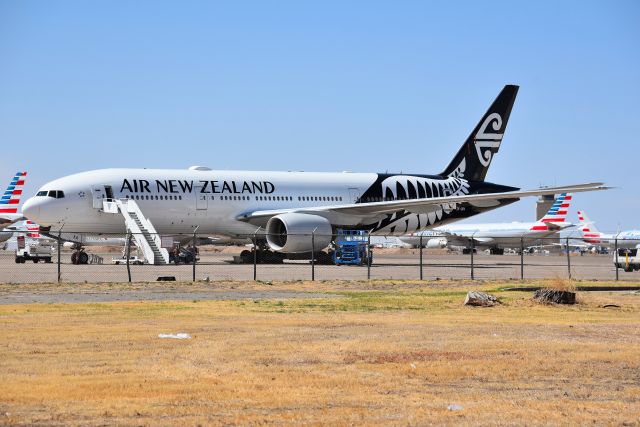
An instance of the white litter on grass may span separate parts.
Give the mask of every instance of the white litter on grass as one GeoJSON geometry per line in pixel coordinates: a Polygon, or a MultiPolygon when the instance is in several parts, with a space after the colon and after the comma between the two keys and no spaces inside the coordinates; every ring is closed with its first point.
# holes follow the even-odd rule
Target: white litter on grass
{"type": "Polygon", "coordinates": [[[447,409],[451,411],[455,411],[462,410],[463,408],[463,406],[456,404],[451,404],[449,405],[448,405],[447,409]]]}
{"type": "Polygon", "coordinates": [[[159,334],[158,337],[162,339],[190,339],[191,337],[189,334],[185,333],[179,333],[175,334],[159,334]]]}
{"type": "Polygon", "coordinates": [[[416,369],[416,365],[415,363],[411,363],[410,366],[412,369],[416,369]]]}

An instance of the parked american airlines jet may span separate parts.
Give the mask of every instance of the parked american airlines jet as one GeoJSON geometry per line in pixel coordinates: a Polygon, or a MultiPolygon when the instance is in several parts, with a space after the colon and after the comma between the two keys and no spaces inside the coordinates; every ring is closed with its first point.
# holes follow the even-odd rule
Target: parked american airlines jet
{"type": "Polygon", "coordinates": [[[604,189],[601,183],[521,191],[517,188],[486,182],[485,177],[494,155],[498,152],[518,90],[517,86],[507,85],[501,92],[444,171],[436,175],[406,174],[285,172],[215,171],[205,167],[192,167],[187,170],[145,169],[114,169],[96,170],[68,176],[47,183],[24,206],[25,215],[54,233],[62,227],[65,231],[98,233],[124,233],[127,229],[144,235],[150,247],[150,256],[167,260],[168,256],[160,248],[160,239],[147,236],[193,233],[228,236],[234,238],[255,234],[261,249],[285,253],[302,253],[312,251],[310,234],[314,233],[314,248],[319,251],[329,245],[336,228],[361,229],[376,234],[401,235],[455,221],[513,203],[521,197],[604,189]]]}
{"type": "MultiPolygon", "coordinates": [[[[0,200],[0,230],[22,219],[23,217],[22,213],[18,213],[18,205],[19,205],[27,172],[17,172],[10,182],[0,200]]],[[[13,233],[6,231],[0,231],[0,242],[4,242],[12,237],[13,233]]]]}
{"type": "Polygon", "coordinates": [[[603,233],[597,230],[594,222],[587,217],[584,211],[578,211],[579,223],[579,228],[582,233],[582,240],[587,243],[597,246],[601,246],[611,248],[617,247],[622,249],[635,248],[640,244],[640,230],[628,230],[617,233],[603,233]]]}
{"type": "Polygon", "coordinates": [[[430,231],[425,231],[400,237],[401,242],[416,246],[420,244],[420,238],[422,234],[422,244],[428,247],[435,247],[452,246],[470,248],[472,238],[474,247],[480,247],[489,248],[491,254],[504,254],[504,248],[519,248],[522,243],[525,247],[530,246],[540,239],[552,236],[562,230],[574,225],[565,221],[572,198],[571,194],[564,193],[559,195],[545,216],[536,222],[519,222],[475,224],[459,224],[437,227],[430,231]]]}

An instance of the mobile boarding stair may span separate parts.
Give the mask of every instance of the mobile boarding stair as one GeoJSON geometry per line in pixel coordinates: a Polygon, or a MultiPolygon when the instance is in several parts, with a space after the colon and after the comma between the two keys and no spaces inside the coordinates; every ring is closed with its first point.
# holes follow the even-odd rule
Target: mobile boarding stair
{"type": "Polygon", "coordinates": [[[161,239],[150,220],[145,217],[136,202],[131,199],[104,199],[103,204],[103,211],[107,213],[120,213],[124,217],[127,230],[131,233],[135,241],[137,247],[142,249],[145,258],[149,264],[160,265],[164,265],[169,264],[169,254],[167,249],[161,247],[161,239]]]}

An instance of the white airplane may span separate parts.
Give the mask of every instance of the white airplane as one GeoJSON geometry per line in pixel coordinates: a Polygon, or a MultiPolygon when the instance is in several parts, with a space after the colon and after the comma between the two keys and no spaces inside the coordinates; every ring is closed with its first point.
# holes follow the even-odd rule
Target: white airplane
{"type": "Polygon", "coordinates": [[[520,222],[476,224],[465,224],[437,227],[432,230],[399,237],[404,243],[416,246],[420,245],[420,236],[422,236],[422,244],[430,248],[449,246],[470,248],[472,238],[474,248],[489,248],[491,254],[504,254],[504,248],[519,248],[522,243],[526,248],[542,239],[556,234],[561,230],[573,226],[573,224],[565,222],[568,209],[572,198],[571,194],[564,193],[559,195],[545,216],[536,222],[520,222]]]}
{"type": "MultiPolygon", "coordinates": [[[[27,172],[17,172],[11,180],[0,201],[0,244],[6,241],[16,234],[21,234],[31,239],[40,239],[44,237],[39,232],[39,226],[32,221],[26,220],[22,213],[18,209],[19,204],[27,174],[27,172]]],[[[109,245],[124,245],[125,241],[125,237],[110,237],[71,233],[62,233],[61,238],[65,246],[69,248],[80,249],[84,246],[109,245]]],[[[85,254],[83,257],[89,258],[85,254]]]]}
{"type": "Polygon", "coordinates": [[[23,212],[30,219],[49,228],[45,231],[54,235],[60,229],[76,232],[124,234],[128,229],[145,238],[154,253],[160,252],[165,261],[169,257],[160,250],[160,235],[168,236],[198,234],[245,238],[255,236],[260,250],[281,253],[307,253],[313,249],[319,251],[331,244],[336,228],[365,230],[375,235],[401,235],[456,221],[512,203],[523,197],[606,189],[602,182],[522,191],[518,188],[486,182],[485,177],[494,155],[498,152],[518,90],[518,86],[508,85],[501,92],[444,171],[436,175],[295,172],[215,171],[205,167],[192,167],[187,170],[157,169],[103,169],[74,174],[47,183],[24,204],[23,212]]]}
{"type": "Polygon", "coordinates": [[[14,233],[10,231],[2,231],[7,227],[24,218],[22,214],[18,212],[18,205],[19,205],[27,172],[17,172],[10,182],[7,188],[0,199],[0,243],[9,240],[14,233]]]}
{"type": "Polygon", "coordinates": [[[612,249],[616,247],[624,249],[640,247],[640,230],[632,230],[622,231],[616,234],[610,233],[603,233],[597,230],[595,223],[588,218],[584,211],[578,211],[579,223],[579,228],[582,234],[582,240],[587,243],[592,245],[606,247],[612,249]]]}

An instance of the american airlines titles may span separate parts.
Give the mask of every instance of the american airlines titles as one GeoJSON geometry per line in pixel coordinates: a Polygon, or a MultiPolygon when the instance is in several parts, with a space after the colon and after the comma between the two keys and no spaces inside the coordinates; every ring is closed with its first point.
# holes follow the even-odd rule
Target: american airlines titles
{"type": "Polygon", "coordinates": [[[195,192],[209,194],[270,194],[274,192],[275,188],[274,184],[268,181],[211,181],[201,180],[197,181],[189,180],[156,180],[152,182],[142,179],[124,179],[120,191],[126,191],[134,193],[152,193],[154,190],[159,193],[175,194],[180,193],[193,193],[195,192]]]}

